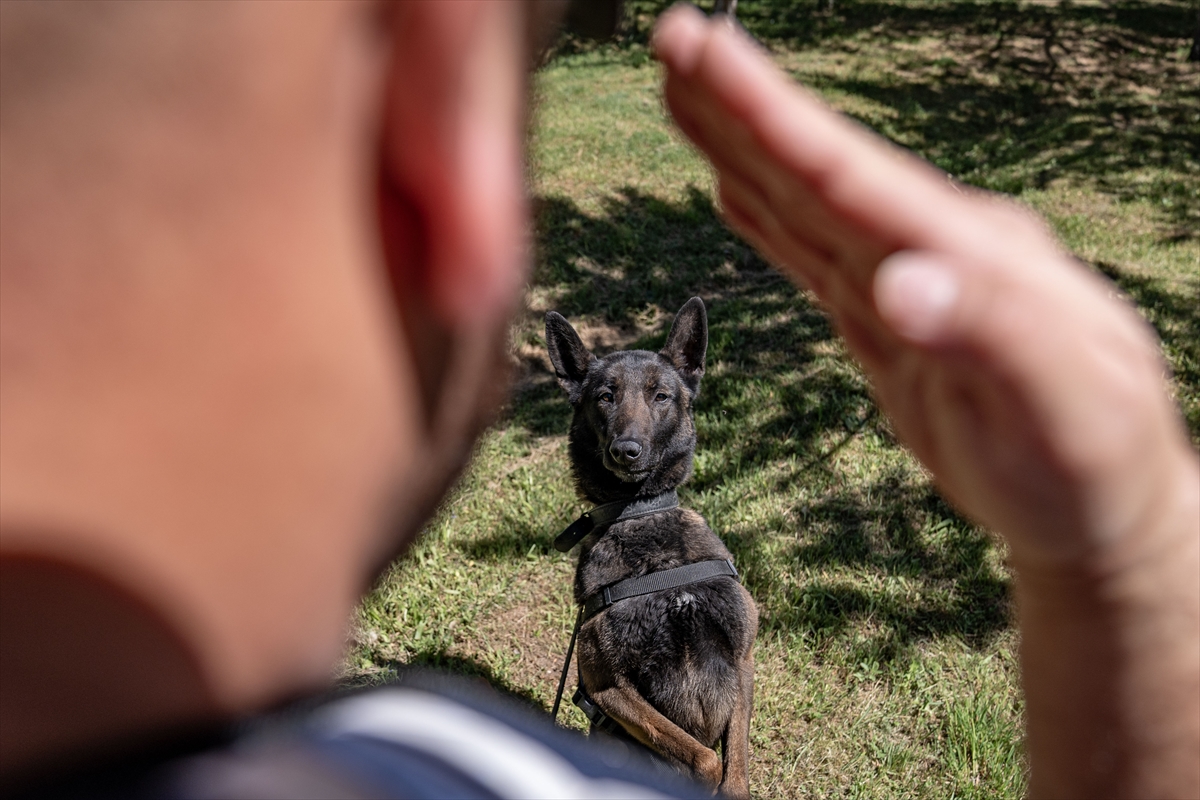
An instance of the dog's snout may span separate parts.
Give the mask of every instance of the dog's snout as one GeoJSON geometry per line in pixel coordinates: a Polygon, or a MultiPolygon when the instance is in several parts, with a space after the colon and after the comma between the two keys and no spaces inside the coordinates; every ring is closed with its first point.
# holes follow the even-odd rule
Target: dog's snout
{"type": "Polygon", "coordinates": [[[609,449],[610,455],[618,462],[624,464],[628,464],[637,460],[640,456],[642,452],[642,445],[635,440],[629,439],[613,441],[609,449]]]}

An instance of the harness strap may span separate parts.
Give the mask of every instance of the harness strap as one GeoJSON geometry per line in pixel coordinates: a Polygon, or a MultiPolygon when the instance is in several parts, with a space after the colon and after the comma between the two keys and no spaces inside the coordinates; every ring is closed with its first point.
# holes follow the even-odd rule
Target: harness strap
{"type": "Polygon", "coordinates": [[[557,536],[554,542],[554,548],[562,552],[567,552],[593,531],[605,528],[616,522],[646,516],[679,507],[678,495],[674,489],[649,498],[615,501],[597,506],[582,515],[557,536]]]}
{"type": "Polygon", "coordinates": [[[718,559],[694,563],[626,579],[606,587],[588,596],[583,603],[582,622],[587,620],[616,602],[633,597],[648,594],[718,577],[738,577],[738,572],[731,561],[718,559]]]}

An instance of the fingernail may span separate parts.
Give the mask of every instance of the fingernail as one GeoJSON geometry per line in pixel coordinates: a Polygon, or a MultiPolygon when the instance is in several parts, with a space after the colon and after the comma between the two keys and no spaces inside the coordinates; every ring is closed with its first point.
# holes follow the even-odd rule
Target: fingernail
{"type": "Polygon", "coordinates": [[[959,278],[953,270],[933,256],[909,252],[900,252],[883,260],[877,270],[874,282],[875,305],[882,319],[901,337],[917,342],[928,343],[937,340],[945,331],[961,294],[959,278]]]}

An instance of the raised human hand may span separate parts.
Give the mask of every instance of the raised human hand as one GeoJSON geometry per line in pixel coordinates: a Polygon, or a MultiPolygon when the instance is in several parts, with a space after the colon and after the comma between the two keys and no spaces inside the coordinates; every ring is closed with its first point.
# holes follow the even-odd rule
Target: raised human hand
{"type": "Polygon", "coordinates": [[[681,6],[665,14],[655,35],[656,50],[667,69],[665,100],[681,128],[713,162],[725,218],[775,264],[816,293],[871,376],[878,399],[902,438],[934,475],[943,493],[962,510],[1007,538],[1016,570],[1031,796],[1195,797],[1200,787],[1200,566],[1200,467],[1164,385],[1165,368],[1151,331],[1113,286],[1064,253],[1037,219],[1009,202],[953,184],[944,174],[834,113],[786,78],[746,36],[728,22],[707,22],[696,10],[681,6]]]}
{"type": "Polygon", "coordinates": [[[1196,460],[1164,385],[1165,368],[1151,331],[1113,286],[1062,251],[1038,219],[1012,203],[953,183],[946,175],[833,112],[791,81],[734,24],[707,21],[691,7],[676,7],[661,19],[654,42],[667,71],[665,96],[673,118],[715,166],[725,218],[774,263],[816,293],[874,382],[877,396],[901,437],[932,472],[944,493],[964,511],[1007,537],[1017,562],[1048,566],[1076,563],[1114,566],[1150,542],[1161,518],[1198,505],[1196,460]]]}

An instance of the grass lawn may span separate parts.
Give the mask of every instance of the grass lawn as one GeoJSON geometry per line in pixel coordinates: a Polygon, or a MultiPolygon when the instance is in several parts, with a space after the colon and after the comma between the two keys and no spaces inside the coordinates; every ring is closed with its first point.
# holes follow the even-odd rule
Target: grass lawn
{"type": "MultiPolygon", "coordinates": [[[[926,474],[898,442],[872,402],[869,386],[810,297],[778,276],[718,220],[708,170],[665,120],[658,93],[660,73],[644,46],[654,4],[632,4],[630,33],[617,46],[564,48],[539,73],[529,181],[535,201],[537,254],[524,314],[512,328],[518,383],[502,418],[480,444],[472,466],[407,560],[397,564],[361,606],[343,680],[356,684],[380,682],[402,664],[436,665],[483,678],[548,710],[574,618],[570,590],[574,559],[551,549],[552,537],[587,507],[573,492],[564,444],[570,412],[545,359],[541,317],[549,308],[563,312],[595,350],[661,347],[674,312],[693,294],[705,298],[711,323],[708,369],[697,410],[699,444],[694,477],[680,495],[725,538],[761,611],[750,783],[758,797],[1017,797],[1023,794],[1022,707],[1004,549],[941,500],[926,474]]],[[[847,113],[967,182],[1012,194],[1047,217],[1068,248],[1115,280],[1155,326],[1173,371],[1172,386],[1196,442],[1200,437],[1200,67],[1184,63],[1193,12],[1187,3],[836,2],[742,0],[738,12],[786,69],[847,113]]],[[[582,729],[585,718],[568,702],[565,723],[582,729]]]]}

